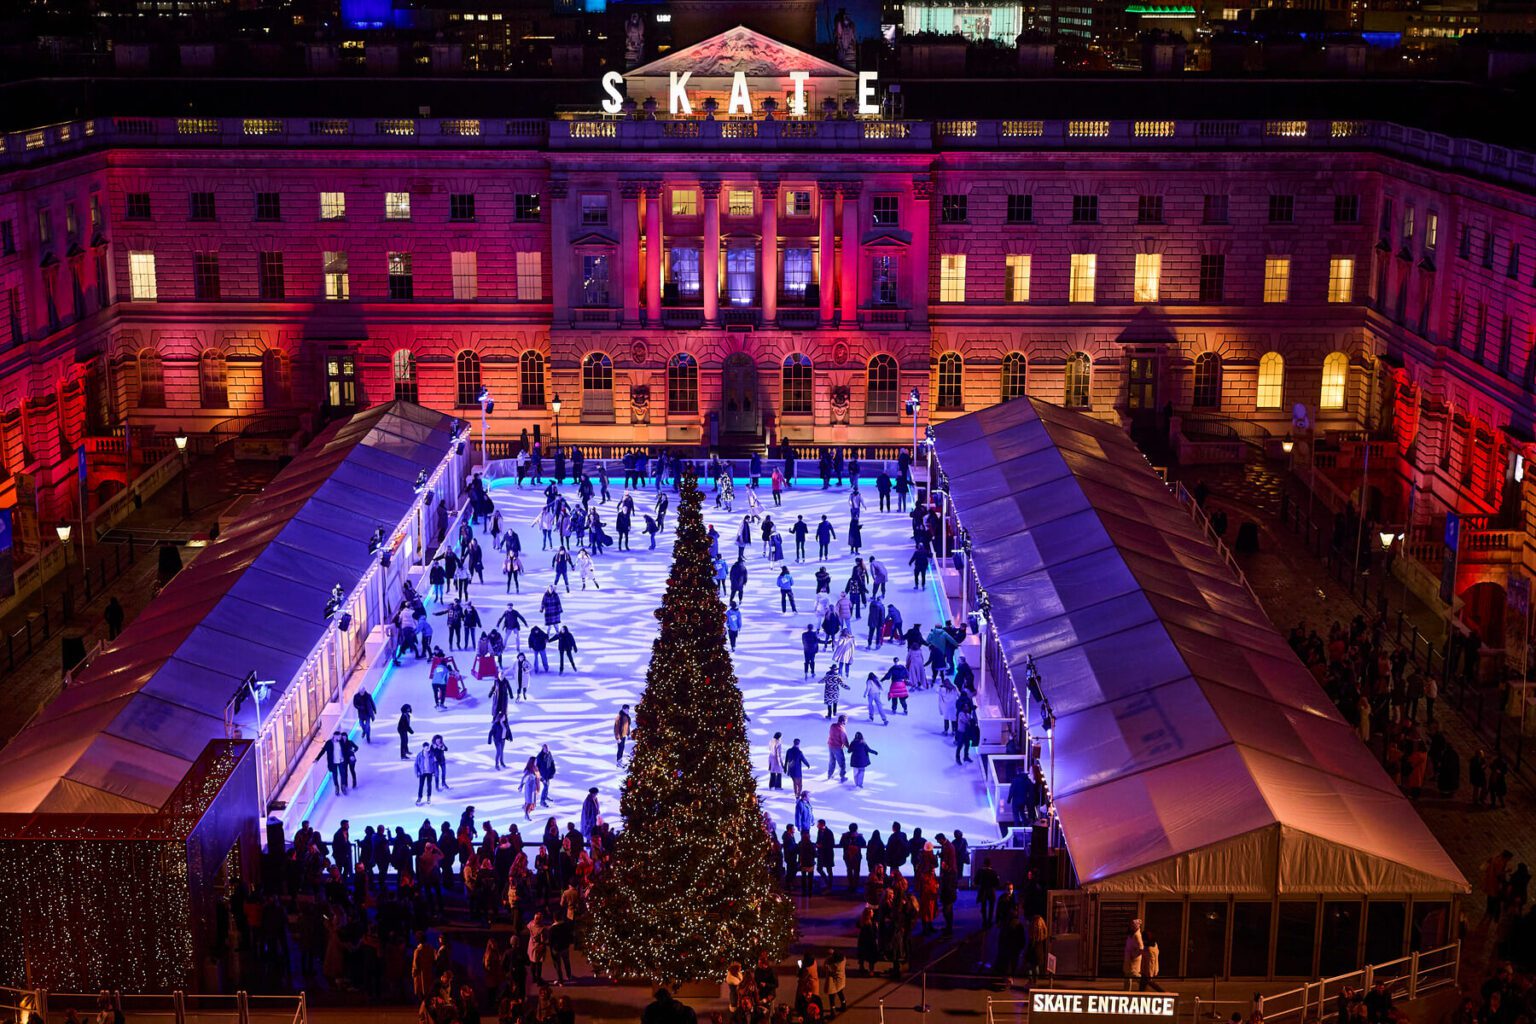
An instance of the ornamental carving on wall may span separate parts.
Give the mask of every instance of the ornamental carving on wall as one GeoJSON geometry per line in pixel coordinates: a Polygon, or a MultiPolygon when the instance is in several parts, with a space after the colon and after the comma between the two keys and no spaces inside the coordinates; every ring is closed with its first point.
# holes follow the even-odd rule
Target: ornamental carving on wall
{"type": "Polygon", "coordinates": [[[830,392],[831,408],[831,420],[834,425],[848,425],[850,416],[851,396],[851,388],[845,384],[832,387],[830,392]]]}
{"type": "Polygon", "coordinates": [[[637,338],[632,343],[630,351],[631,361],[637,364],[643,364],[647,361],[648,351],[648,347],[645,341],[637,338]]]}
{"type": "Polygon", "coordinates": [[[840,365],[848,363],[850,355],[850,348],[847,342],[840,340],[835,343],[832,352],[834,362],[840,365]]]}
{"type": "MultiPolygon", "coordinates": [[[[650,425],[650,385],[632,385],[630,391],[631,421],[632,425],[650,425]]],[[[644,345],[637,341],[636,345],[644,345]]]]}

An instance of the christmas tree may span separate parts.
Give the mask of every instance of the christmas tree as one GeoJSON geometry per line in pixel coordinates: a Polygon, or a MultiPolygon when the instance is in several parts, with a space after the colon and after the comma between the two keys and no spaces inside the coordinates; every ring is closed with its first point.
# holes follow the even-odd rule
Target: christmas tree
{"type": "Polygon", "coordinates": [[[717,592],[697,481],[690,475],[683,479],[674,555],[644,692],[635,712],[635,741],[621,805],[625,825],[591,898],[592,920],[586,951],[594,969],[608,976],[671,984],[699,980],[719,980],[732,960],[750,966],[763,951],[776,960],[786,954],[796,929],[792,905],[776,886],[770,869],[770,846],[751,765],[743,701],[726,645],[723,607],[717,592]]]}

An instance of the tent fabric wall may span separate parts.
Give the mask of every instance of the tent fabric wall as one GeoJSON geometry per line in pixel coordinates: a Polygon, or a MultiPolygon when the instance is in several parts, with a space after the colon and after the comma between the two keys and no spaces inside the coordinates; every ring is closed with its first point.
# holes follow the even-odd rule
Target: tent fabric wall
{"type": "Polygon", "coordinates": [[[350,590],[375,559],[367,545],[377,526],[394,529],[417,499],[417,474],[434,469],[456,444],[455,419],[408,403],[397,402],[368,409],[329,427],[264,490],[260,500],[168,585],[123,634],[96,658],[73,686],[48,706],[0,754],[0,813],[138,813],[160,809],[211,740],[225,738],[224,710],[248,671],[257,666],[283,688],[292,680],[328,627],[321,613],[335,583],[350,590]]]}
{"type": "Polygon", "coordinates": [[[1070,410],[1022,398],[936,426],[934,452],[960,523],[971,539],[973,566],[991,602],[993,624],[1010,673],[1022,683],[1026,658],[1033,656],[1055,714],[1053,783],[1061,826],[1082,888],[1101,893],[1366,894],[1443,894],[1468,891],[1462,875],[1238,579],[1122,429],[1070,410]]]}

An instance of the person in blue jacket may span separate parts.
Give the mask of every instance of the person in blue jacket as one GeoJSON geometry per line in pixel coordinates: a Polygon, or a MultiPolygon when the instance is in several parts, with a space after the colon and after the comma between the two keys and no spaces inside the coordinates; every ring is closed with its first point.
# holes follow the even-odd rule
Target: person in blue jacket
{"type": "Polygon", "coordinates": [[[735,651],[742,620],[740,610],[737,603],[732,601],[726,613],[725,620],[727,633],[731,650],[735,651]]]}

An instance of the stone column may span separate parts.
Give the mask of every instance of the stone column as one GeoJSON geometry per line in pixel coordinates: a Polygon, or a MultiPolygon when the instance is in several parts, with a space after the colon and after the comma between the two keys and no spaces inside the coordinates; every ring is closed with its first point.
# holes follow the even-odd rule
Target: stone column
{"type": "Polygon", "coordinates": [[[621,323],[632,326],[639,318],[640,264],[639,237],[639,214],[638,203],[643,183],[636,181],[623,181],[620,186],[621,208],[619,276],[621,293],[621,323]]]}
{"type": "Polygon", "coordinates": [[[838,182],[825,180],[818,182],[819,210],[819,309],[820,321],[823,326],[830,326],[833,318],[835,296],[834,292],[835,274],[834,264],[835,250],[835,196],[838,182]]]}
{"type": "Polygon", "coordinates": [[[857,323],[860,239],[862,233],[859,206],[861,182],[847,181],[840,184],[843,198],[840,309],[841,324],[849,328],[857,323]]]}
{"type": "Polygon", "coordinates": [[[761,230],[762,238],[759,267],[761,276],[760,299],[764,326],[771,326],[777,317],[779,258],[778,229],[778,200],[780,183],[778,179],[762,179],[759,183],[759,192],[761,207],[761,230]]]}
{"type": "Polygon", "coordinates": [[[564,178],[550,178],[546,191],[550,201],[551,235],[551,265],[550,269],[552,318],[553,324],[564,325],[570,323],[570,289],[578,274],[572,265],[574,257],[570,244],[567,203],[569,192],[569,181],[564,178]]]}
{"type": "Polygon", "coordinates": [[[911,243],[909,252],[908,291],[909,322],[918,325],[927,324],[929,301],[930,234],[930,211],[933,194],[933,182],[926,178],[913,178],[910,226],[911,243]]]}
{"type": "Polygon", "coordinates": [[[661,272],[663,248],[662,207],[662,187],[660,181],[650,181],[645,184],[646,207],[645,222],[646,254],[646,318],[649,326],[656,327],[661,324],[661,272]]]}
{"type": "Polygon", "coordinates": [[[720,229],[719,200],[722,184],[719,180],[700,181],[700,189],[703,201],[703,238],[700,262],[704,321],[707,326],[716,326],[719,320],[719,301],[720,229]]]}

